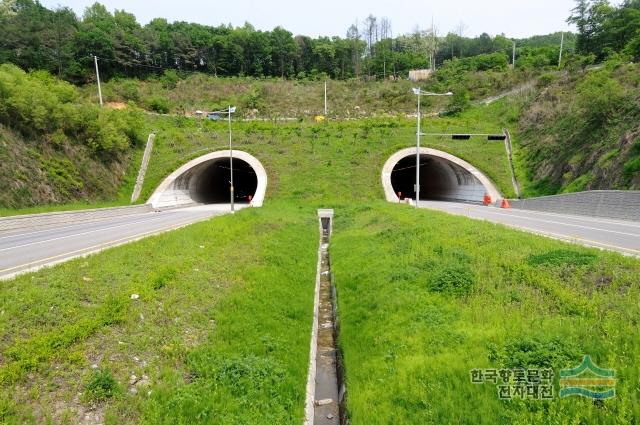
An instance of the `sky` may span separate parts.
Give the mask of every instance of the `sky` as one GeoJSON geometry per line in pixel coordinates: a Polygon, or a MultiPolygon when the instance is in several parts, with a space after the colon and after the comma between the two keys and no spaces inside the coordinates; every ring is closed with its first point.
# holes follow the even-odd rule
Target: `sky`
{"type": "MultiPolygon", "coordinates": [[[[369,14],[390,19],[394,36],[411,32],[417,27],[425,29],[431,27],[432,18],[439,33],[445,34],[464,24],[464,36],[476,36],[484,32],[494,35],[502,33],[509,37],[520,38],[540,34],[571,30],[566,20],[575,4],[575,0],[443,0],[439,1],[407,0],[386,1],[382,0],[326,0],[314,2],[304,2],[297,0],[272,0],[268,1],[240,0],[225,1],[215,0],[144,1],[126,0],[100,0],[109,10],[122,9],[134,14],[140,23],[145,24],[155,17],[165,18],[169,21],[184,21],[216,26],[222,24],[241,26],[247,21],[260,30],[270,30],[277,26],[282,26],[296,35],[321,36],[345,36],[348,27],[358,20],[362,22],[369,14]]],[[[96,0],[40,0],[45,7],[69,6],[80,16],[86,8],[96,0]]]]}

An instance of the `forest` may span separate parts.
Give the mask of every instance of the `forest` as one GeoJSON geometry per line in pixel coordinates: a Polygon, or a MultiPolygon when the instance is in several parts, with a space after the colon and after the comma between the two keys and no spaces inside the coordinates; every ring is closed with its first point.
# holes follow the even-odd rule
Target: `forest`
{"type": "MultiPolygon", "coordinates": [[[[123,10],[108,11],[106,7],[98,3],[91,5],[80,18],[68,6],[50,10],[34,0],[3,0],[0,4],[0,63],[13,63],[27,70],[46,70],[68,81],[81,83],[94,79],[94,55],[99,58],[101,74],[106,80],[114,76],[142,78],[172,69],[184,72],[201,72],[217,76],[236,76],[317,79],[324,78],[347,79],[357,77],[369,78],[406,77],[410,69],[436,67],[448,60],[474,57],[478,55],[500,53],[505,63],[511,60],[512,42],[516,42],[518,57],[524,59],[523,66],[545,66],[557,61],[561,37],[559,33],[519,40],[512,40],[503,35],[491,36],[485,33],[473,38],[465,36],[465,23],[445,34],[434,26],[426,30],[417,28],[410,34],[394,35],[391,20],[370,15],[366,19],[357,21],[345,31],[345,36],[311,38],[304,35],[295,35],[280,26],[268,31],[257,30],[249,23],[236,28],[224,24],[216,27],[184,22],[170,22],[162,18],[154,19],[144,26],[138,23],[135,16],[123,10]]],[[[565,49],[572,53],[576,36],[568,32],[565,36],[565,49]]]]}

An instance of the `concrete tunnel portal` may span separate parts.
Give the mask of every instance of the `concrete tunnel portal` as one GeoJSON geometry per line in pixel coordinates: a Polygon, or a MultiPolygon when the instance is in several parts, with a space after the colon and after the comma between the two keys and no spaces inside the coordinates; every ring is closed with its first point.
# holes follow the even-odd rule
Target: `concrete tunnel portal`
{"type": "MultiPolygon", "coordinates": [[[[195,204],[230,204],[231,159],[229,150],[213,152],[199,157],[182,166],[163,181],[148,201],[155,208],[159,208],[195,204]]],[[[251,199],[251,206],[261,206],[264,200],[267,182],[267,177],[264,167],[256,158],[246,152],[233,150],[234,202],[238,204],[249,204],[251,199]]]]}
{"type": "MultiPolygon", "coordinates": [[[[499,191],[489,178],[469,163],[448,153],[428,148],[420,148],[420,201],[432,200],[477,203],[482,203],[485,194],[489,194],[494,202],[502,197],[499,191]]],[[[406,198],[415,199],[416,165],[416,148],[408,148],[400,151],[391,156],[383,167],[382,181],[387,201],[392,202],[399,202],[406,198]]]]}

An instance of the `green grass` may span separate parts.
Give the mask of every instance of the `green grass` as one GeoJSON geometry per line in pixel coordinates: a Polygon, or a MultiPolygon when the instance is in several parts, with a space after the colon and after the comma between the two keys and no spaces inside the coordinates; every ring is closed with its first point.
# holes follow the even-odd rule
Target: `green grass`
{"type": "Polygon", "coordinates": [[[558,424],[581,423],[633,424],[640,420],[640,394],[638,389],[640,349],[636,316],[640,315],[638,279],[640,264],[637,260],[550,240],[488,223],[405,207],[376,203],[359,206],[342,206],[337,211],[331,252],[338,296],[341,328],[340,345],[344,351],[349,409],[352,425],[461,423],[468,424],[558,424]],[[477,368],[552,367],[558,376],[560,368],[576,367],[588,353],[600,367],[617,369],[617,398],[600,403],[575,397],[551,401],[499,401],[495,384],[474,385],[470,381],[470,371],[477,368]]]}
{"type": "Polygon", "coordinates": [[[76,422],[78,415],[94,406],[107,423],[282,423],[299,424],[302,419],[315,274],[317,227],[314,210],[282,204],[268,209],[245,210],[233,217],[224,217],[122,247],[3,283],[0,293],[0,326],[2,343],[0,421],[10,423],[76,422]],[[117,384],[95,379],[93,367],[109,370],[117,384]],[[131,384],[131,375],[150,377],[144,384],[131,384]],[[123,390],[105,398],[106,391],[117,386],[123,390]],[[139,294],[139,300],[131,299],[131,294],[139,294]]]}

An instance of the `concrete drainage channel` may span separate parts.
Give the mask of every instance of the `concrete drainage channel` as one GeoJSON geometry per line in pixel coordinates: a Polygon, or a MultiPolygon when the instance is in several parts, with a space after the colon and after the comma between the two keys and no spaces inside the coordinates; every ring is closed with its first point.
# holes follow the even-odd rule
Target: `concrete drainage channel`
{"type": "Polygon", "coordinates": [[[333,210],[318,210],[321,237],[318,253],[318,259],[315,294],[314,299],[314,316],[310,352],[310,359],[305,416],[305,425],[343,425],[347,423],[347,418],[345,406],[346,396],[346,390],[343,379],[342,356],[337,347],[338,331],[336,293],[332,278],[330,256],[328,251],[333,222],[333,210]]]}

